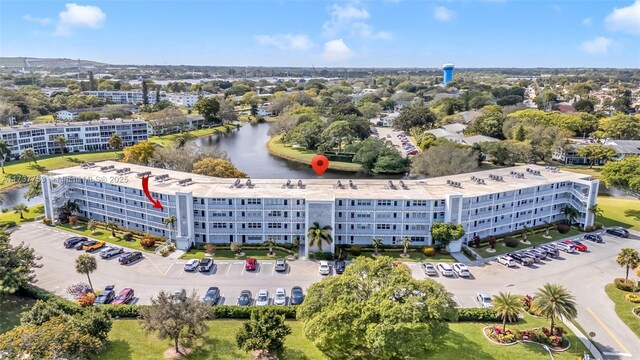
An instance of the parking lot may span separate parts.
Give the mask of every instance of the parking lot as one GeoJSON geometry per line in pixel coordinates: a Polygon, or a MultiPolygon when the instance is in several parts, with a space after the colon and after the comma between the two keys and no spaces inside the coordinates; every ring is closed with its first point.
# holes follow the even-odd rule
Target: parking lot
{"type": "Polygon", "coordinates": [[[376,131],[379,138],[390,141],[393,145],[396,148],[400,151],[403,156],[405,156],[408,154],[413,155],[410,150],[415,150],[417,154],[415,146],[407,136],[405,142],[409,147],[410,145],[409,149],[403,147],[403,141],[398,135],[404,134],[404,132],[394,130],[388,127],[373,127],[376,131]]]}

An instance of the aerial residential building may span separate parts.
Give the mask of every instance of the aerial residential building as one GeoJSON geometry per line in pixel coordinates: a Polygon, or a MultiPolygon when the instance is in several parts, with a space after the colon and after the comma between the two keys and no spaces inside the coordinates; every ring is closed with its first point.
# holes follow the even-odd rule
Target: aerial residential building
{"type": "Polygon", "coordinates": [[[70,121],[75,120],[78,116],[78,112],[76,111],[61,110],[56,112],[56,119],[59,120],[70,121]]]}
{"type": "Polygon", "coordinates": [[[594,224],[594,215],[589,210],[596,202],[599,182],[586,175],[533,165],[491,170],[422,180],[347,180],[314,179],[296,180],[272,179],[224,179],[110,161],[51,171],[41,177],[46,217],[57,220],[60,205],[69,199],[77,201],[82,216],[104,222],[114,222],[122,227],[174,239],[179,249],[186,249],[197,243],[230,243],[260,244],[271,237],[279,243],[290,243],[299,238],[305,252],[315,251],[306,240],[307,230],[315,223],[331,226],[332,243],[324,247],[325,251],[334,250],[336,244],[371,245],[371,238],[381,238],[386,245],[402,245],[402,238],[409,237],[414,245],[433,245],[430,230],[432,223],[449,222],[462,224],[466,233],[464,238],[451,244],[450,251],[460,251],[461,244],[470,240],[476,235],[483,237],[503,234],[564,220],[563,207],[572,206],[580,212],[574,221],[582,227],[594,224]],[[153,198],[159,200],[165,209],[156,209],[143,193],[142,176],[150,176],[149,189],[153,198]],[[178,220],[174,231],[166,227],[162,221],[174,214],[178,220]]]}
{"type": "Polygon", "coordinates": [[[120,135],[123,141],[123,146],[129,146],[148,139],[147,123],[142,120],[95,120],[97,121],[65,123],[58,122],[39,124],[27,124],[16,126],[0,127],[0,135],[2,140],[10,146],[12,156],[16,158],[20,156],[26,148],[32,148],[38,155],[46,155],[60,153],[60,146],[54,143],[55,138],[63,134],[67,140],[66,148],[68,152],[77,152],[107,150],[109,140],[113,133],[120,135]]]}
{"type": "MultiPolygon", "coordinates": [[[[144,97],[142,91],[84,91],[82,94],[87,95],[95,96],[99,98],[108,100],[110,103],[117,104],[144,104],[144,97]]],[[[154,90],[150,90],[147,97],[149,104],[155,104],[156,100],[156,93],[154,90]]],[[[159,96],[161,100],[167,100],[167,96],[165,91],[160,91],[159,96]]]]}
{"type": "MultiPolygon", "coordinates": [[[[591,159],[584,157],[578,156],[578,150],[582,147],[590,145],[601,144],[612,148],[617,154],[612,160],[620,160],[626,156],[636,155],[640,155],[640,140],[606,140],[602,142],[598,142],[595,140],[591,140],[573,139],[571,143],[561,147],[556,148],[552,154],[553,159],[562,163],[570,165],[591,165],[591,159]]],[[[593,165],[604,165],[607,160],[599,160],[593,165]]]]}
{"type": "Polygon", "coordinates": [[[167,100],[176,105],[181,106],[193,107],[198,100],[202,97],[207,97],[196,93],[169,93],[167,96],[167,100]]]}

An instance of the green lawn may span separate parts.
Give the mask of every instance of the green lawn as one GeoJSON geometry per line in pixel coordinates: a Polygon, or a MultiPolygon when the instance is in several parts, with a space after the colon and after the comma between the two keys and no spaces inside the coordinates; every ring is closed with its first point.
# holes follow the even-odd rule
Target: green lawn
{"type": "Polygon", "coordinates": [[[182,133],[178,133],[166,135],[158,136],[153,136],[149,138],[149,142],[155,143],[162,146],[167,146],[174,142],[179,138],[185,138],[185,140],[189,140],[194,139],[200,137],[208,136],[220,132],[226,132],[230,128],[237,127],[234,125],[227,125],[223,126],[219,126],[190,131],[182,133]]]}
{"type": "Polygon", "coordinates": [[[45,115],[37,116],[35,117],[33,122],[36,123],[50,123],[54,121],[54,119],[53,115],[49,114],[50,115],[45,115]]]}
{"type": "MultiPolygon", "coordinates": [[[[240,257],[236,257],[234,253],[230,250],[226,249],[220,249],[215,251],[215,255],[213,257],[214,260],[224,260],[245,259],[249,257],[254,258],[261,260],[265,260],[281,258],[286,258],[290,254],[278,250],[274,250],[276,256],[267,256],[268,249],[259,249],[243,250],[246,256],[240,257]]],[[[205,250],[192,250],[182,255],[181,259],[201,259],[205,257],[205,250]]]]}
{"type": "Polygon", "coordinates": [[[587,165],[570,165],[572,166],[564,165],[557,166],[562,170],[589,175],[593,177],[594,179],[598,179],[600,177],[601,169],[602,171],[602,166],[595,166],[591,168],[587,165]]]}
{"type": "MultiPolygon", "coordinates": [[[[390,257],[401,261],[412,262],[457,262],[457,260],[448,254],[437,253],[434,257],[427,257],[419,251],[413,252],[408,252],[409,257],[404,257],[400,256],[403,252],[385,252],[381,251],[379,255],[390,257]]],[[[364,251],[360,255],[366,257],[373,258],[374,252],[364,251]]],[[[349,255],[349,259],[353,260],[353,256],[349,255]]]]}
{"type": "Polygon", "coordinates": [[[0,221],[13,221],[17,224],[34,221],[35,218],[44,215],[44,207],[41,203],[41,205],[37,205],[28,207],[29,212],[23,212],[24,220],[20,219],[20,215],[15,213],[11,208],[8,212],[0,214],[0,221]]]}
{"type": "MultiPolygon", "coordinates": [[[[496,256],[534,246],[558,240],[563,238],[572,237],[582,234],[582,232],[572,227],[570,231],[566,234],[560,234],[556,229],[550,230],[549,235],[552,239],[547,239],[543,237],[544,231],[528,236],[529,244],[523,244],[521,241],[516,248],[507,247],[504,242],[496,243],[494,253],[487,252],[486,250],[490,248],[488,244],[479,249],[473,248],[480,256],[487,257],[496,256]]],[[[519,236],[513,236],[519,240],[523,239],[519,236]]]]}
{"type": "MultiPolygon", "coordinates": [[[[317,151],[302,149],[296,149],[291,147],[290,145],[284,144],[279,141],[281,136],[279,135],[271,138],[267,143],[267,148],[272,155],[296,162],[302,163],[306,165],[310,164],[312,158],[317,155],[317,151]]],[[[352,163],[335,161],[330,161],[329,168],[330,169],[342,171],[349,171],[356,172],[362,170],[362,166],[356,163],[352,163]]]]}
{"type": "MultiPolygon", "coordinates": [[[[463,359],[467,360],[514,359],[548,359],[548,354],[540,345],[528,344],[519,344],[512,346],[500,346],[490,343],[482,333],[482,328],[489,324],[479,323],[450,323],[451,332],[445,337],[443,346],[438,350],[416,355],[414,359],[463,359]]],[[[138,322],[134,320],[116,320],[109,336],[110,341],[102,355],[97,358],[102,360],[119,359],[162,359],[162,352],[171,346],[169,341],[160,341],[153,335],[147,336],[141,329],[138,322]]],[[[184,359],[250,359],[249,355],[237,349],[235,345],[235,334],[242,324],[242,320],[215,320],[209,322],[210,330],[203,346],[184,359]]],[[[297,359],[327,359],[311,342],[304,337],[301,322],[289,321],[288,323],[292,328],[292,333],[286,340],[286,349],[280,360],[297,359]]],[[[587,350],[573,334],[569,333],[571,348],[566,352],[554,352],[554,358],[558,360],[575,360],[578,355],[582,355],[587,350]]],[[[527,317],[508,328],[527,329],[549,325],[547,320],[527,317]]]]}
{"type": "Polygon", "coordinates": [[[3,333],[19,325],[20,323],[20,314],[26,310],[35,303],[35,300],[28,298],[19,297],[14,295],[6,295],[0,299],[0,333],[3,333]]]}
{"type": "Polygon", "coordinates": [[[640,200],[632,199],[627,199],[601,196],[597,198],[597,203],[604,213],[602,217],[598,217],[596,221],[599,222],[608,227],[613,226],[621,226],[627,228],[631,228],[636,230],[640,230],[640,200]]]}
{"type": "Polygon", "coordinates": [[[123,232],[119,231],[116,231],[116,238],[111,238],[111,232],[107,230],[101,229],[97,229],[95,233],[93,233],[86,228],[86,225],[82,225],[76,229],[71,228],[68,223],[55,226],[59,229],[93,238],[99,240],[101,240],[114,245],[146,252],[151,252],[151,253],[155,251],[155,247],[147,249],[142,247],[138,240],[130,241],[125,241],[122,237],[123,232]]]}
{"type": "Polygon", "coordinates": [[[13,186],[25,186],[37,176],[52,170],[69,167],[76,166],[83,162],[91,162],[96,161],[120,159],[123,154],[119,151],[105,151],[103,152],[77,153],[71,153],[60,155],[42,156],[37,159],[37,164],[25,162],[21,160],[5,163],[5,173],[0,184],[0,190],[13,186]],[[9,175],[21,175],[24,179],[13,180],[9,178],[9,175]]]}
{"type": "Polygon", "coordinates": [[[640,338],[640,319],[632,314],[632,309],[636,307],[640,307],[640,304],[634,303],[627,301],[624,297],[628,292],[620,290],[613,283],[605,286],[605,291],[609,297],[615,304],[615,310],[620,319],[640,338]]]}

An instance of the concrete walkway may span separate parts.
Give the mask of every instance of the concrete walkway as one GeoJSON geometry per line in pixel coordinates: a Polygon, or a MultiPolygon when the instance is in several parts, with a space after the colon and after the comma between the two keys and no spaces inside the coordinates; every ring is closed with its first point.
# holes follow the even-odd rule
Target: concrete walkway
{"type": "Polygon", "coordinates": [[[576,336],[592,354],[592,359],[602,360],[603,356],[596,346],[571,322],[563,318],[562,321],[576,336]]]}

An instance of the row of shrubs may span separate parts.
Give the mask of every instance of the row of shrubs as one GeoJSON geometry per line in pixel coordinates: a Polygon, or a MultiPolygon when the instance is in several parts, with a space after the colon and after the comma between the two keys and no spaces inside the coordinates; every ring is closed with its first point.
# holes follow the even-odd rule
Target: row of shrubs
{"type": "Polygon", "coordinates": [[[477,257],[476,253],[475,253],[466,246],[464,244],[462,247],[462,252],[471,260],[476,260],[477,258],[477,257]]]}
{"type": "MultiPolygon", "coordinates": [[[[139,231],[117,226],[115,230],[123,233],[123,238],[131,238],[127,241],[140,240],[146,238],[153,238],[157,242],[163,242],[167,240],[163,237],[152,235],[139,231]],[[132,235],[126,235],[130,233],[132,235]]],[[[91,220],[94,221],[98,229],[101,229],[107,231],[111,231],[108,227],[108,223],[102,222],[95,220],[91,220]]],[[[81,216],[77,216],[78,220],[86,225],[90,219],[81,216]]]]}
{"type": "Polygon", "coordinates": [[[597,222],[592,226],[587,226],[585,229],[586,232],[589,232],[596,231],[602,228],[604,226],[600,223],[597,223],[597,222]]]}
{"type": "Polygon", "coordinates": [[[628,292],[633,292],[637,290],[638,290],[638,288],[635,283],[635,282],[629,279],[625,280],[624,278],[615,278],[614,281],[615,286],[620,290],[628,292]]]}
{"type": "MultiPolygon", "coordinates": [[[[376,251],[375,247],[364,247],[357,245],[348,245],[346,246],[339,246],[338,249],[344,249],[350,253],[354,257],[360,256],[364,252],[374,252],[376,251]]],[[[435,256],[438,251],[443,249],[437,246],[428,246],[424,247],[410,247],[407,249],[407,253],[414,253],[420,251],[427,257],[431,257],[435,256]]],[[[397,246],[385,245],[387,246],[381,246],[377,249],[379,253],[400,253],[404,252],[404,248],[397,246]]],[[[322,253],[315,253],[315,258],[321,260],[332,260],[330,259],[321,259],[318,254],[324,254],[322,253]]]]}
{"type": "MultiPolygon", "coordinates": [[[[263,250],[268,251],[270,247],[262,245],[248,245],[242,244],[242,250],[263,250]]],[[[281,245],[287,245],[285,244],[280,244],[271,248],[275,251],[276,250],[292,255],[294,255],[298,253],[281,245]]],[[[215,244],[217,250],[231,250],[230,246],[226,244],[222,245],[215,244]]],[[[204,250],[204,245],[199,245],[194,247],[195,249],[204,250]]]]}
{"type": "Polygon", "coordinates": [[[0,221],[0,228],[2,228],[2,229],[15,227],[17,225],[15,221],[0,221]]]}

